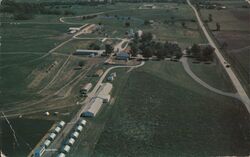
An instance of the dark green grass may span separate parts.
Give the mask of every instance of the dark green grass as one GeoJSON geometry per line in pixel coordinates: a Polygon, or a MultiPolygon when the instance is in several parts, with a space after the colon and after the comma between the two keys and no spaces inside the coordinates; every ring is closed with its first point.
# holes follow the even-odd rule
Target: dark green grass
{"type": "Polygon", "coordinates": [[[50,24],[45,25],[37,24],[22,24],[16,25],[4,23],[1,27],[1,31],[0,33],[2,36],[1,42],[2,40],[1,52],[47,52],[58,44],[65,40],[66,36],[62,36],[67,32],[68,27],[67,25],[59,24],[54,24],[50,25],[50,24]]]}
{"type": "Polygon", "coordinates": [[[13,135],[13,133],[10,128],[6,121],[3,119],[1,119],[1,135],[0,133],[1,139],[1,146],[2,150],[7,156],[18,157],[24,157],[28,155],[28,154],[31,150],[44,135],[47,131],[52,126],[53,122],[51,121],[41,120],[21,119],[11,119],[10,122],[12,126],[15,131],[15,134],[17,138],[18,144],[16,143],[15,142],[13,135]]]}
{"type": "Polygon", "coordinates": [[[202,62],[198,64],[192,63],[194,60],[190,58],[188,61],[189,61],[190,68],[192,69],[193,73],[197,76],[202,80],[208,84],[213,87],[221,90],[227,92],[236,92],[232,85],[232,84],[228,76],[225,72],[222,72],[222,66],[220,69],[217,61],[215,61],[210,64],[206,64],[203,62],[202,62]]]}
{"type": "Polygon", "coordinates": [[[247,112],[240,102],[236,100],[218,95],[207,90],[195,82],[186,74],[179,63],[174,63],[152,62],[146,64],[146,66],[132,72],[126,83],[126,88],[120,89],[121,93],[117,95],[117,100],[112,109],[112,113],[96,146],[93,156],[99,157],[134,156],[208,156],[231,155],[249,155],[249,135],[249,117],[247,112]]]}

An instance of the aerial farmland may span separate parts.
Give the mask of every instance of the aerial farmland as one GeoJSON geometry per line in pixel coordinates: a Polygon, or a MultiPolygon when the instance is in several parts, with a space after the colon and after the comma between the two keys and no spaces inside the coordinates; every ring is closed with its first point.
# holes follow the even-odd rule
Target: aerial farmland
{"type": "Polygon", "coordinates": [[[193,157],[208,156],[250,156],[250,121],[249,42],[249,11],[250,5],[247,1],[227,0],[220,1],[192,0],[133,1],[127,0],[88,0],[73,1],[39,0],[32,2],[25,0],[2,0],[0,8],[1,23],[0,28],[0,115],[0,156],[15,157],[118,157],[187,156],[193,157]]]}

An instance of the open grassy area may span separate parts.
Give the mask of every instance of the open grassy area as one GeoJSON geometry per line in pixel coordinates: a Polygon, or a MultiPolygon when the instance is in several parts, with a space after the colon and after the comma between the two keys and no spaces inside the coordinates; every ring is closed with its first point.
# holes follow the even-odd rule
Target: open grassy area
{"type": "MultiPolygon", "coordinates": [[[[125,81],[122,74],[119,79],[125,88],[120,90],[116,96],[116,100],[110,112],[111,114],[102,133],[93,153],[89,153],[89,156],[103,157],[120,156],[179,156],[208,156],[231,155],[245,156],[249,154],[250,139],[249,129],[250,129],[248,113],[239,101],[212,93],[192,80],[185,72],[180,63],[164,62],[148,62],[145,66],[131,72],[125,81]]],[[[219,80],[223,83],[223,78],[219,80]]]]}

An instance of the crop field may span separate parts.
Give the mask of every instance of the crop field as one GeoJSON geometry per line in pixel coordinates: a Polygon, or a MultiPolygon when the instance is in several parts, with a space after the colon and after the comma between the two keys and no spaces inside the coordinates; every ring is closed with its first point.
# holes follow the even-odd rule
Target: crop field
{"type": "Polygon", "coordinates": [[[225,53],[234,67],[234,68],[241,78],[245,85],[246,89],[250,90],[250,61],[249,63],[250,57],[250,35],[249,22],[248,22],[250,17],[248,9],[233,7],[224,10],[209,10],[203,9],[200,11],[203,19],[208,19],[209,14],[212,14],[214,20],[208,24],[208,26],[213,32],[214,36],[220,45],[226,44],[227,45],[224,49],[225,53]],[[213,31],[215,29],[216,22],[219,22],[221,26],[221,31],[213,31]]]}
{"type": "Polygon", "coordinates": [[[9,152],[5,154],[13,157],[25,157],[29,152],[37,143],[50,128],[52,126],[53,122],[53,121],[42,120],[22,119],[11,119],[10,122],[15,131],[18,144],[15,143],[15,140],[12,132],[9,125],[5,121],[1,123],[1,133],[0,135],[1,141],[0,145],[2,146],[4,152],[9,152]]]}
{"type": "MultiPolygon", "coordinates": [[[[117,75],[121,78],[116,81],[122,81],[125,88],[115,93],[116,101],[111,109],[110,114],[103,132],[102,132],[93,152],[90,150],[89,156],[105,157],[120,156],[164,156],[167,154],[170,156],[212,156],[237,155],[244,156],[250,154],[249,149],[250,143],[249,139],[250,135],[248,131],[250,127],[248,114],[241,103],[236,100],[215,94],[207,90],[192,80],[185,72],[180,63],[166,62],[149,62],[143,67],[131,72],[125,81],[122,75],[117,75]]],[[[216,81],[224,82],[224,79],[219,77],[216,81]]],[[[199,71],[199,73],[204,73],[207,71],[199,71]]]]}

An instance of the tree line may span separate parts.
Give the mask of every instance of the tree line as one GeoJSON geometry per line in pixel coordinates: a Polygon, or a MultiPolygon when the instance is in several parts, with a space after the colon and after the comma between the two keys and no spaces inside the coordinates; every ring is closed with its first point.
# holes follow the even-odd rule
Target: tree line
{"type": "Polygon", "coordinates": [[[26,20],[31,19],[33,18],[35,14],[39,14],[58,15],[75,15],[75,13],[69,10],[65,10],[51,9],[47,7],[48,6],[42,3],[33,3],[21,2],[17,2],[10,0],[3,0],[0,7],[0,12],[10,13],[13,14],[13,18],[17,20],[26,20]]]}
{"type": "Polygon", "coordinates": [[[139,53],[143,55],[143,57],[148,58],[154,56],[155,56],[159,59],[163,59],[167,57],[174,57],[177,59],[181,58],[182,54],[182,51],[177,42],[167,42],[169,41],[163,42],[158,42],[153,40],[153,36],[152,33],[148,32],[142,34],[141,38],[139,38],[137,33],[136,33],[134,38],[130,44],[130,52],[132,56],[137,56],[139,53]]]}
{"type": "Polygon", "coordinates": [[[187,48],[186,51],[187,55],[191,56],[197,59],[197,60],[204,61],[212,61],[214,56],[214,53],[215,49],[210,45],[203,45],[193,44],[191,48],[187,48]]]}

